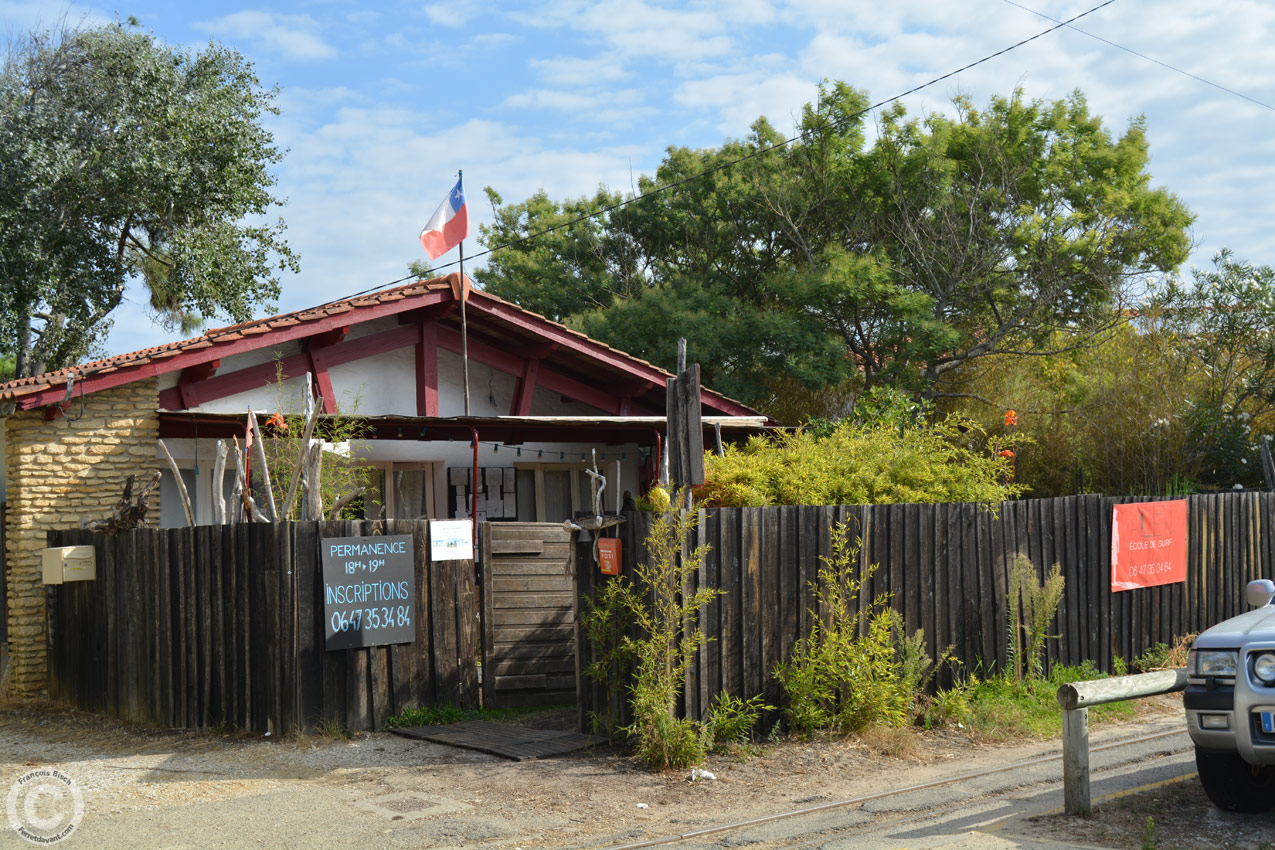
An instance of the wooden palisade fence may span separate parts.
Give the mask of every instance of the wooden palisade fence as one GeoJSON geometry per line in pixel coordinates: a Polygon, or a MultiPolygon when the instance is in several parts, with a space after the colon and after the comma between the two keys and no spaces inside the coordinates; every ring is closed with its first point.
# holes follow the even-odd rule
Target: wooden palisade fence
{"type": "Polygon", "coordinates": [[[472,561],[429,561],[427,521],[337,522],[251,523],[129,531],[110,537],[86,531],[50,532],[49,546],[88,544],[96,547],[97,579],[56,586],[51,601],[50,697],[87,710],[147,723],[186,728],[230,727],[278,734],[331,722],[356,730],[381,728],[388,717],[406,707],[436,705],[478,706],[476,655],[479,637],[478,605],[472,561]],[[333,651],[324,650],[322,578],[319,551],[320,538],[411,533],[415,552],[415,643],[333,651]]]}
{"type": "MultiPolygon", "coordinates": [[[[742,508],[702,510],[696,542],[712,546],[698,580],[726,592],[700,612],[700,623],[711,639],[701,650],[685,687],[683,710],[698,717],[720,691],[742,698],[764,693],[770,703],[779,704],[780,692],[772,674],[777,664],[790,657],[796,639],[808,633],[815,599],[811,586],[822,557],[829,555],[832,528],[844,522],[861,541],[860,560],[879,566],[862,599],[889,592],[909,631],[924,628],[927,650],[933,658],[949,646],[966,669],[981,675],[1006,669],[1008,575],[1017,554],[1027,555],[1042,578],[1053,563],[1060,563],[1066,591],[1047,645],[1049,661],[1075,665],[1089,659],[1108,672],[1116,655],[1129,661],[1157,642],[1167,643],[1246,610],[1242,590],[1249,579],[1275,576],[1275,494],[1244,492],[1189,497],[1187,583],[1113,593],[1110,588],[1111,507],[1122,499],[1090,495],[1003,503],[995,512],[970,504],[742,508]]],[[[635,514],[620,528],[624,574],[631,574],[650,526],[650,516],[635,514]]],[[[582,596],[606,579],[581,546],[577,571],[582,596]]],[[[605,696],[594,682],[583,681],[580,690],[580,717],[604,710],[605,696]]],[[[580,664],[585,667],[597,654],[581,637],[580,664]]]]}
{"type": "MultiPolygon", "coordinates": [[[[92,544],[98,553],[97,580],[60,585],[50,591],[50,696],[77,707],[145,722],[178,727],[232,727],[280,733],[333,720],[352,729],[379,729],[387,717],[407,707],[434,705],[478,706],[479,599],[469,561],[431,562],[424,555],[429,526],[426,521],[254,523],[126,532],[110,537],[81,530],[50,532],[49,546],[92,544]],[[414,643],[328,652],[324,648],[319,539],[376,534],[413,534],[415,553],[416,633],[414,643]]],[[[966,668],[981,675],[1005,669],[1007,578],[1016,554],[1028,556],[1041,576],[1057,562],[1066,580],[1065,595],[1047,645],[1050,662],[1073,664],[1088,660],[1109,671],[1116,656],[1129,660],[1151,646],[1201,629],[1244,610],[1243,586],[1254,577],[1275,577],[1275,493],[1237,493],[1189,497],[1187,583],[1114,593],[1110,592],[1111,497],[1085,496],[1003,503],[996,513],[972,504],[720,509],[703,511],[697,541],[712,546],[698,580],[726,592],[701,611],[701,623],[712,640],[702,648],[687,681],[683,710],[699,717],[717,692],[780,701],[773,671],[809,629],[816,572],[830,548],[832,529],[843,522],[863,541],[859,558],[879,567],[863,598],[889,591],[909,630],[923,628],[931,657],[949,646],[966,668]]],[[[636,513],[620,526],[624,573],[631,574],[650,526],[651,515],[636,513]]],[[[589,595],[601,580],[588,544],[580,543],[574,570],[579,594],[589,595]]],[[[583,681],[578,695],[581,716],[604,710],[604,696],[595,683],[583,681]]],[[[575,667],[584,668],[596,655],[580,635],[575,667]]]]}

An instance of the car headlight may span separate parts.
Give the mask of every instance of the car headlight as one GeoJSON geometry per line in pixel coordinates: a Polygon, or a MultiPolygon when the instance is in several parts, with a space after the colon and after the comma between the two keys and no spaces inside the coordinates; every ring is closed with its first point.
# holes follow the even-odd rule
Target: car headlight
{"type": "Polygon", "coordinates": [[[1269,652],[1264,652],[1254,658],[1253,667],[1254,675],[1265,685],[1275,685],[1275,653],[1269,652]]]}
{"type": "MultiPolygon", "coordinates": [[[[1238,664],[1238,652],[1234,650],[1192,650],[1189,656],[1188,667],[1188,675],[1231,677],[1236,675],[1238,664]]],[[[1275,664],[1275,657],[1272,657],[1272,663],[1275,664]]]]}

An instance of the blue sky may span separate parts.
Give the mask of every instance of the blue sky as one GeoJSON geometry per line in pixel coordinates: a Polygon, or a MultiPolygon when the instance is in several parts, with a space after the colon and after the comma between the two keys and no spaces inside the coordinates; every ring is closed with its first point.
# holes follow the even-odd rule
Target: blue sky
{"type": "MultiPolygon", "coordinates": [[[[706,0],[699,2],[532,0],[525,2],[373,2],[181,3],[140,0],[105,6],[0,0],[0,26],[9,38],[62,17],[92,24],[131,14],[168,43],[196,48],[213,38],[250,58],[264,84],[279,86],[281,114],[268,125],[288,154],[276,170],[290,244],[300,253],[302,273],[286,277],[278,310],[309,306],[400,278],[412,259],[424,259],[416,235],[462,169],[474,225],[492,218],[481,189],[491,185],[510,203],[543,188],[554,199],[590,194],[601,184],[621,190],[656,168],[667,145],[717,146],[764,114],[781,130],[790,130],[822,78],[846,80],[879,101],[1034,35],[1053,24],[1004,0],[706,0]]],[[[1223,245],[1255,263],[1275,264],[1275,138],[1275,112],[1065,28],[906,99],[910,114],[950,110],[949,98],[962,92],[978,103],[1021,87],[1029,98],[1060,98],[1079,88],[1115,134],[1135,115],[1146,115],[1154,181],[1179,195],[1195,213],[1193,265],[1205,265],[1223,245]]],[[[1075,23],[1078,28],[1275,106],[1275,4],[1251,0],[1206,4],[1184,0],[1119,0],[1075,23]]],[[[129,351],[169,339],[133,296],[116,314],[107,353],[129,351]]],[[[1060,20],[1100,2],[1022,2],[1060,20]]],[[[472,237],[465,252],[474,255],[484,248],[472,237]]]]}

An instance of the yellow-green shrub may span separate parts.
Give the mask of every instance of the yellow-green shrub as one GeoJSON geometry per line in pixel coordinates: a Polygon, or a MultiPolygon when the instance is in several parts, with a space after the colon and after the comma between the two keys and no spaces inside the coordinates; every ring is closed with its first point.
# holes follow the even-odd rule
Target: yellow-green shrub
{"type": "Polygon", "coordinates": [[[1012,481],[1012,461],[983,446],[983,432],[971,420],[951,416],[939,423],[900,427],[885,425],[858,426],[843,421],[823,437],[806,430],[781,433],[773,438],[754,437],[741,447],[728,447],[722,456],[710,454],[705,457],[705,484],[696,491],[697,499],[705,505],[731,507],[775,505],[853,505],[899,503],[964,502],[995,503],[1018,495],[1023,489],[1012,481]]]}

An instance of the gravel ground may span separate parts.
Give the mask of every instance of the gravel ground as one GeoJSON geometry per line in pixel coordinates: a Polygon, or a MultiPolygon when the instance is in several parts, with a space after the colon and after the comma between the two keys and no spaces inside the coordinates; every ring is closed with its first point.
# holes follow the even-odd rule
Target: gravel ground
{"type": "Polygon", "coordinates": [[[1098,802],[1091,817],[1083,818],[1057,814],[1030,819],[1033,834],[1073,843],[1104,847],[1145,848],[1157,850],[1268,850],[1275,847],[1275,810],[1258,816],[1224,812],[1212,806],[1195,776],[1098,802]]]}
{"type": "MultiPolygon", "coordinates": [[[[359,735],[349,740],[307,736],[274,740],[252,736],[147,729],[71,711],[26,709],[0,712],[0,782],[7,784],[31,769],[54,768],[70,776],[83,792],[85,815],[67,847],[337,847],[596,847],[648,838],[923,782],[1056,751],[1058,742],[981,745],[962,735],[890,733],[845,741],[771,743],[747,755],[713,757],[707,766],[716,779],[692,781],[689,771],[653,773],[607,748],[521,764],[475,752],[380,733],[359,735]]],[[[1147,802],[1130,798],[1110,808],[1100,802],[1092,819],[1047,818],[1031,825],[1056,838],[1095,846],[1140,847],[1146,807],[1153,806],[1162,847],[1261,846],[1257,844],[1168,844],[1174,816],[1191,810],[1195,827],[1214,814],[1189,808],[1174,795],[1199,783],[1182,783],[1182,788],[1161,790],[1147,802]]],[[[1168,728],[1181,721],[1181,709],[1169,703],[1140,726],[1168,728]]],[[[0,846],[28,846],[5,829],[0,846]]],[[[531,720],[539,725],[571,722],[572,715],[531,720]]],[[[1268,837],[1275,835],[1270,819],[1256,822],[1268,837]]],[[[1095,729],[1095,741],[1109,732],[1095,729]]]]}

